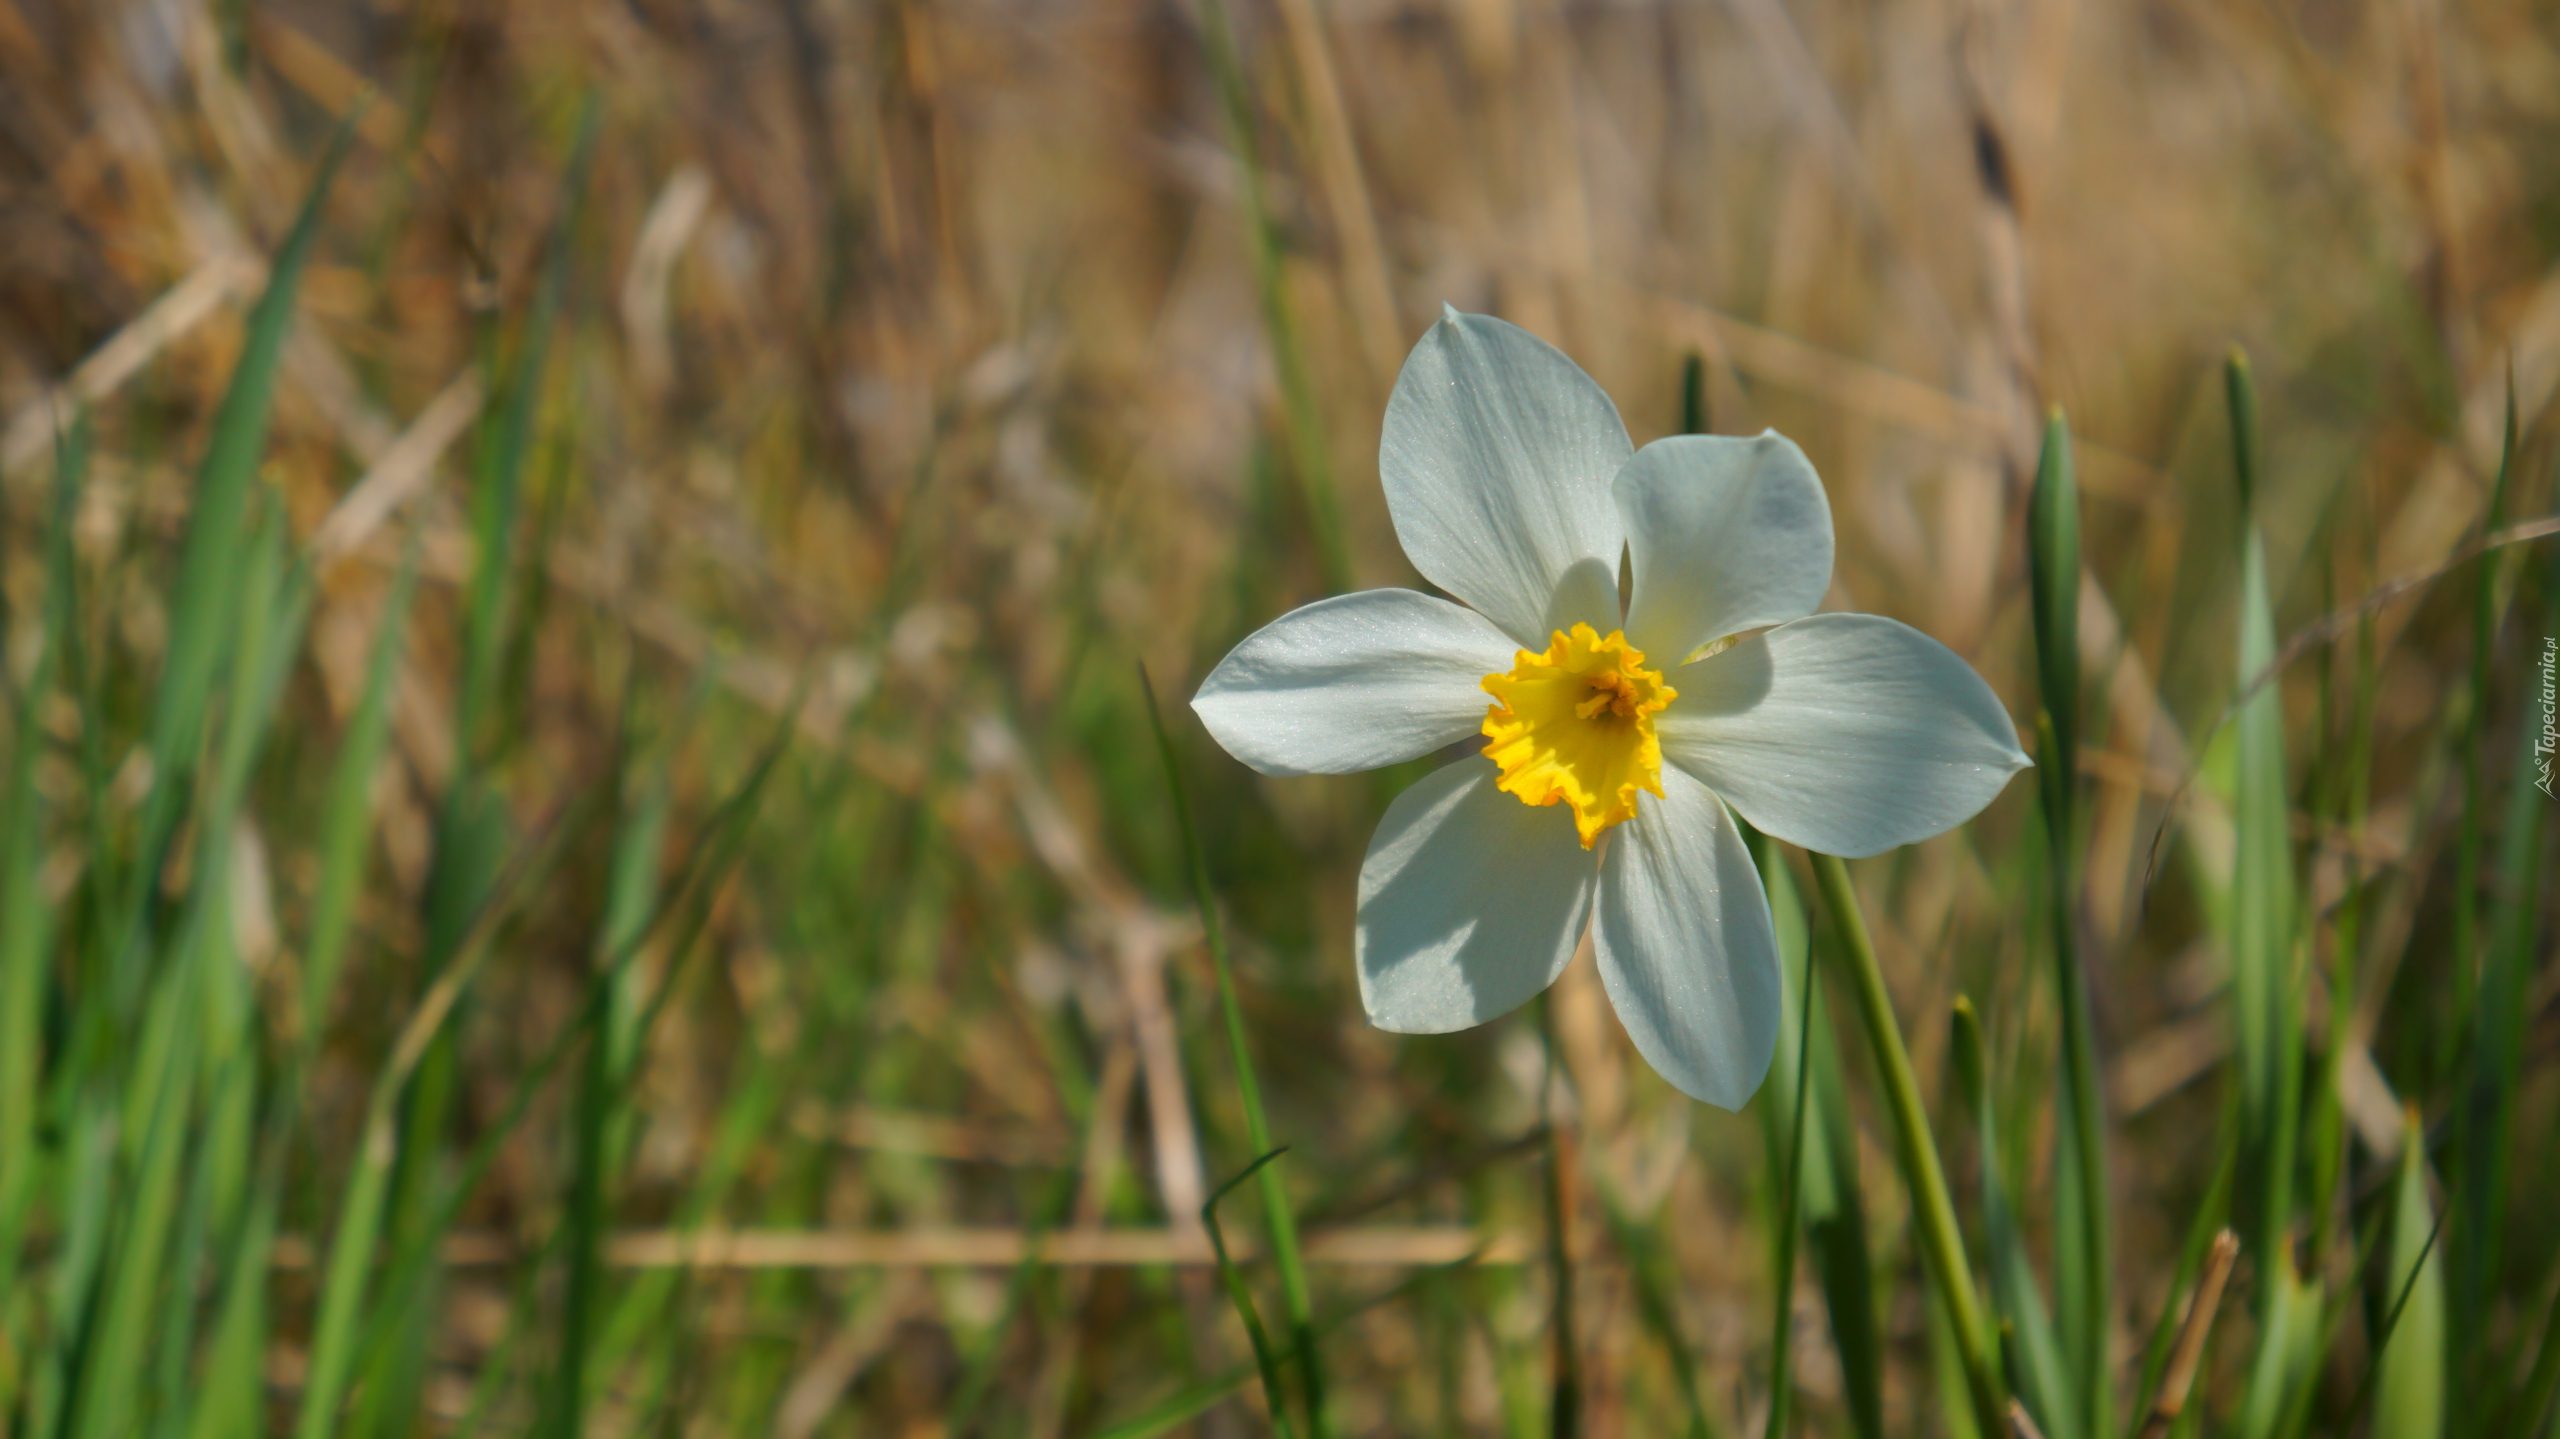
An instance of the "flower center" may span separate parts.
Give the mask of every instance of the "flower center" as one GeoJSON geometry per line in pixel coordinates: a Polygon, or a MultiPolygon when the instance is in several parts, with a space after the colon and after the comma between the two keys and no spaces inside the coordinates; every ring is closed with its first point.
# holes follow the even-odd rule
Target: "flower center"
{"type": "Polygon", "coordinates": [[[1602,638],[1587,624],[1576,624],[1570,632],[1556,631],[1545,654],[1521,650],[1512,671],[1487,676],[1480,685],[1496,699],[1483,723],[1487,755],[1501,770],[1498,787],[1537,807],[1570,802],[1583,846],[1590,849],[1603,829],[1633,817],[1638,789],[1661,796],[1659,747],[1653,716],[1678,697],[1617,630],[1602,638]]]}

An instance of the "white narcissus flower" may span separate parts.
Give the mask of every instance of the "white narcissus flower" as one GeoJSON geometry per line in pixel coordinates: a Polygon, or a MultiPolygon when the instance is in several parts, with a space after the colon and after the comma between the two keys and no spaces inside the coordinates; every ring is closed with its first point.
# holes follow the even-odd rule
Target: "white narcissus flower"
{"type": "Polygon", "coordinates": [[[1377,1026],[1406,1034],[1458,1031],[1504,1014],[1550,985],[1589,928],[1606,991],[1636,1046],[1663,1077],[1694,1098],[1738,1110],[1762,1083],[1782,1007],[1774,929],[1760,880],[1728,805],[1766,833],[1808,849],[1859,858],[1938,834],[1974,816],[2028,763],[2006,710],[1976,672],[1936,640],[1882,616],[1813,613],[1830,584],[1834,538],[1822,485],[1798,447],[1781,437],[1671,436],[1635,451],[1609,397],[1565,355],[1507,322],[1449,311],[1408,357],[1386,410],[1379,469],[1397,535],[1417,571],[1465,605],[1398,588],[1334,596],[1286,614],[1241,642],[1205,681],[1192,707],[1228,752],[1263,774],[1347,773],[1412,760],[1481,733],[1483,752],[1440,768],[1395,799],[1373,837],[1360,876],[1355,940],[1362,1001],[1377,1026]],[[1622,545],[1632,565],[1632,596],[1621,616],[1618,579],[1622,545]]]}

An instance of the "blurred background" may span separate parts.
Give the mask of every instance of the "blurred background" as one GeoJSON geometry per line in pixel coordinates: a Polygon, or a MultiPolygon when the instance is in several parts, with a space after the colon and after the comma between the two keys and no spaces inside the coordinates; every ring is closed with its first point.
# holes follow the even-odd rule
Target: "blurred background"
{"type": "MultiPolygon", "coordinates": [[[[1637,443],[1688,425],[1793,437],[1825,477],[1840,541],[1830,605],[1897,616],[1965,654],[2033,730],[2025,503],[2047,407],[2069,415],[2084,507],[2081,949],[2113,1126],[2117,1356],[2127,1397],[2213,1178],[2232,1062],[2227,908],[2242,519],[2221,370],[2234,344],[2255,361],[2275,634],[2293,636],[2393,580],[2454,568],[2288,657],[2280,694],[2304,957],[2312,1071],[2343,1124],[2342,1216],[2390,1188],[2408,1104],[2439,1128],[2470,1090],[2481,936],[2521,934],[2497,1010],[2517,1033],[2494,1244],[2458,1255],[2452,1368],[2531,1355],[2560,1253],[2560,967],[2527,767],[2556,574],[2549,540],[2466,559],[2487,533],[2554,509],[2548,411],[2560,370],[2560,10],[2528,0],[950,0],[0,0],[0,371],[11,830],[0,978],[0,1415],[15,1433],[958,1433],[1267,1432],[1245,1334],[1208,1267],[1200,1204],[1252,1157],[1140,664],[1189,789],[1310,1271],[1339,1433],[1549,1433],[1561,1373],[1592,1436],[1756,1432],[1769,1408],[1779,1130],[1683,1100],[1634,1057],[1585,958],[1534,1011],[1455,1037],[1395,1038],[1365,1026],[1349,954],[1355,874],[1375,816],[1413,775],[1261,780],[1216,750],[1180,703],[1237,637],[1334,589],[1410,584],[1375,473],[1381,409],[1404,353],[1444,304],[1503,315],[1564,348],[1612,393],[1637,443]],[[284,309],[254,310],[345,126],[284,309]],[[2492,513],[2510,394],[2522,441],[2492,513]]],[[[1947,1006],[1962,991],[1983,1013],[2029,1252],[2046,1262],[2054,1028],[2034,784],[2018,783],[1970,827],[1855,869],[1968,1215],[1979,1166],[1948,1070],[1947,1006]]],[[[1803,1432],[1955,1432],[1885,1120],[1844,1030],[1829,1162],[1865,1251],[1874,1334],[1846,1340],[1812,1278],[1794,1288],[1793,1375],[1803,1432]]],[[[2234,1409],[2262,1311],[2235,1297],[2197,1387],[2212,1425],[2234,1409]]],[[[2314,1413],[2339,1424],[2370,1362],[2365,1313],[2307,1368],[2314,1413]]],[[[1249,1191],[1227,1227],[1260,1252],[1249,1191]]]]}

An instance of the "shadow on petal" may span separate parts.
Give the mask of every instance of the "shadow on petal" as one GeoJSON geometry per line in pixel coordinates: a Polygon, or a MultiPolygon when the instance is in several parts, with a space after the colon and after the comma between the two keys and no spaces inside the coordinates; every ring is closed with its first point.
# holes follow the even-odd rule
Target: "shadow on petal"
{"type": "Polygon", "coordinates": [[[1479,756],[1438,770],[1400,795],[1382,819],[1363,864],[1355,935],[1362,1000],[1374,1025],[1401,1033],[1443,1033],[1473,1027],[1507,1012],[1545,989],[1570,959],[1588,921],[1597,872],[1592,855],[1582,849],[1568,812],[1528,806],[1494,787],[1495,767],[1479,756]]]}

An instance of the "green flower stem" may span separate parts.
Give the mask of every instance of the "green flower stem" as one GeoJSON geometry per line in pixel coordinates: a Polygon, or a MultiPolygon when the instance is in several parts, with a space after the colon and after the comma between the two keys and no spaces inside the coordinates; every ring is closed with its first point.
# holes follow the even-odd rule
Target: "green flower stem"
{"type": "Polygon", "coordinates": [[[1810,855],[1818,887],[1837,924],[1862,1020],[1873,1048],[1878,1076],[1895,1121],[1898,1155],[1910,1191],[1922,1254],[1953,1327],[1977,1421],[1985,1436],[2007,1433],[2007,1406],[1941,1162],[1930,1133],[1917,1081],[1845,863],[1835,855],[1810,855]]]}

